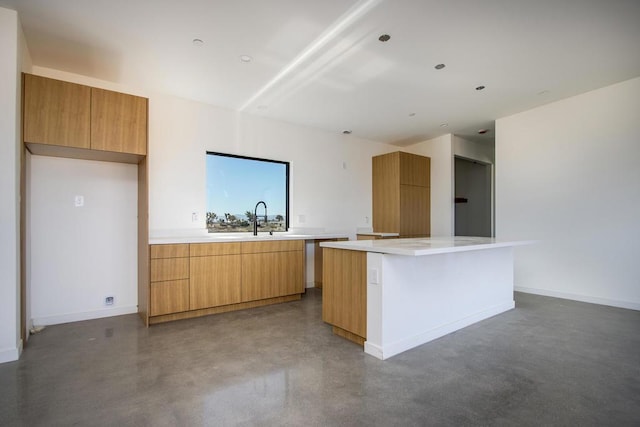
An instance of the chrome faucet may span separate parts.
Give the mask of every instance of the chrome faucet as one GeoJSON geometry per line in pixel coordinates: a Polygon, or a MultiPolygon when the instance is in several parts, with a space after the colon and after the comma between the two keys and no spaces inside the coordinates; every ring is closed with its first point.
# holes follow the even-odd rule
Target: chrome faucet
{"type": "Polygon", "coordinates": [[[265,209],[264,212],[264,218],[265,224],[267,221],[267,206],[265,202],[263,201],[259,201],[256,205],[254,210],[253,225],[253,235],[257,237],[258,222],[257,213],[257,209],[260,204],[263,204],[265,209]]]}

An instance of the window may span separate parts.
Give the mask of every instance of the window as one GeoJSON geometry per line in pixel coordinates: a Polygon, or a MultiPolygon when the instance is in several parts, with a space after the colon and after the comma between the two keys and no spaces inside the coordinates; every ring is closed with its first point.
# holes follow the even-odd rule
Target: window
{"type": "Polygon", "coordinates": [[[206,161],[207,191],[207,207],[206,224],[209,232],[248,232],[253,231],[254,212],[259,201],[265,202],[268,221],[264,222],[265,208],[261,203],[257,208],[258,231],[288,231],[289,193],[289,162],[247,157],[211,152],[207,152],[206,161]]]}

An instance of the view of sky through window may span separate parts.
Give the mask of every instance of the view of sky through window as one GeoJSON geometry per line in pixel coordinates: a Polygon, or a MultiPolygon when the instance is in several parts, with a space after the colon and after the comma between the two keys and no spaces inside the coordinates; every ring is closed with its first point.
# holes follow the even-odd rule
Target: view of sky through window
{"type": "MultiPolygon", "coordinates": [[[[218,153],[207,153],[206,159],[207,189],[207,225],[210,232],[229,231],[248,231],[253,221],[252,215],[258,201],[264,201],[267,206],[268,220],[267,224],[260,224],[265,231],[286,231],[286,226],[288,179],[288,163],[270,160],[231,156],[218,153]]],[[[264,208],[261,204],[257,212],[259,221],[263,220],[264,208]]]]}

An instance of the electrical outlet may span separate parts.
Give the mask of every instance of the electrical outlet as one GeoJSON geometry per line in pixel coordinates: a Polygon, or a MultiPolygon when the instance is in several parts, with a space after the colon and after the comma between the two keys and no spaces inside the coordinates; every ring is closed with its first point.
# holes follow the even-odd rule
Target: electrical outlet
{"type": "Polygon", "coordinates": [[[108,296],[106,297],[105,298],[105,305],[113,305],[114,303],[114,297],[112,296],[108,296]]]}
{"type": "Polygon", "coordinates": [[[197,222],[198,220],[198,213],[196,212],[192,212],[192,222],[197,222]]]}
{"type": "Polygon", "coordinates": [[[84,197],[81,195],[76,195],[74,199],[74,203],[75,207],[80,207],[84,206],[84,197]]]}

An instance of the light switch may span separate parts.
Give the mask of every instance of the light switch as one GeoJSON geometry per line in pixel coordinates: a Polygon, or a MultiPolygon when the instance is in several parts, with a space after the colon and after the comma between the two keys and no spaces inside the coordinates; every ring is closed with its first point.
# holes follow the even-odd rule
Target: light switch
{"type": "Polygon", "coordinates": [[[74,201],[75,207],[80,207],[84,206],[84,197],[81,195],[76,195],[74,201]]]}

